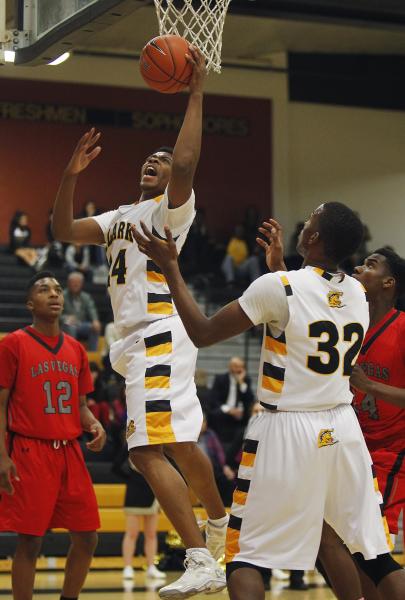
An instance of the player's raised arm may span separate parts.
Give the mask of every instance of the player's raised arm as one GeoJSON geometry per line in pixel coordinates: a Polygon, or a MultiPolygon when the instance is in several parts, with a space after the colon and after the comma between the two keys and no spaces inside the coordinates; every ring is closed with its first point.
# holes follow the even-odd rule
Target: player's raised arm
{"type": "Polygon", "coordinates": [[[177,249],[169,228],[165,227],[167,242],[153,235],[141,221],[144,236],[132,225],[132,232],[141,252],[152,258],[163,270],[175,304],[188,335],[196,347],[208,346],[242,333],[254,325],[242,309],[238,301],[234,301],[222,308],[210,318],[203,314],[190,293],[183,279],[179,269],[177,258],[177,249]]]}
{"type": "Polygon", "coordinates": [[[14,463],[9,456],[6,446],[7,407],[9,395],[9,390],[1,387],[0,392],[0,493],[5,492],[8,494],[14,494],[14,487],[12,482],[12,478],[18,479],[17,471],[14,463]]]}
{"type": "Polygon", "coordinates": [[[58,240],[68,242],[74,242],[92,244],[102,244],[104,239],[101,228],[93,218],[73,219],[73,204],[74,194],[78,176],[98,155],[101,150],[101,146],[95,146],[101,134],[96,132],[93,127],[91,130],[85,133],[79,141],[65,169],[56,198],[53,209],[52,228],[54,237],[58,240]]]}
{"type": "Polygon", "coordinates": [[[174,208],[179,207],[189,199],[193,184],[193,180],[199,159],[201,147],[202,128],[203,87],[206,74],[205,58],[197,47],[190,45],[190,54],[186,57],[193,66],[193,71],[189,86],[190,92],[186,112],[173,152],[172,170],[168,186],[169,207],[174,208]]]}

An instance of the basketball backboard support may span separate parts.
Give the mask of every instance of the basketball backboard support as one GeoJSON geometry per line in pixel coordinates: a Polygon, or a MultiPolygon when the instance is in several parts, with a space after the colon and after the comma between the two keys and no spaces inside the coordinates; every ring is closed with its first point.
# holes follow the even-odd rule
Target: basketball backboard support
{"type": "Polygon", "coordinates": [[[0,42],[4,61],[4,51],[15,51],[14,65],[40,65],[49,63],[61,55],[72,50],[86,38],[93,33],[106,28],[146,5],[151,4],[153,0],[15,0],[16,11],[15,20],[17,26],[12,30],[6,30],[5,0],[0,0],[0,42]]]}

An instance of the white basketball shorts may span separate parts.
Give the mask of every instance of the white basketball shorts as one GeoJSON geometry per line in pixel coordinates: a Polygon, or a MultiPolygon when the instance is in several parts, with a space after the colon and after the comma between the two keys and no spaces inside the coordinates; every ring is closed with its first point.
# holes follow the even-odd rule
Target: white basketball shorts
{"type": "Polygon", "coordinates": [[[179,442],[197,441],[199,436],[202,424],[202,412],[196,392],[194,378],[197,350],[189,338],[178,315],[155,321],[139,332],[135,332],[113,343],[110,350],[110,356],[112,367],[126,379],[127,427],[126,435],[129,449],[138,446],[179,442]]]}
{"type": "Polygon", "coordinates": [[[256,418],[248,430],[234,494],[227,536],[226,562],[241,561],[261,567],[305,570],[314,568],[320,543],[323,521],[327,521],[347,545],[351,552],[361,552],[367,560],[389,551],[387,536],[388,532],[380,511],[381,495],[375,491],[370,457],[354,411],[349,405],[341,405],[331,410],[319,412],[265,412],[256,418]]]}

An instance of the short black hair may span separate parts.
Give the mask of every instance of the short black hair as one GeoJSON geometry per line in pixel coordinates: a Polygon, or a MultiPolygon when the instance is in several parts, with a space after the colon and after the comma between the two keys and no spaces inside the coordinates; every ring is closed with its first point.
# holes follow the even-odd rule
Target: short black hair
{"type": "Polygon", "coordinates": [[[344,204],[339,202],[328,202],[323,205],[323,211],[319,213],[319,231],[321,239],[324,245],[325,254],[337,263],[354,254],[359,247],[364,237],[364,226],[359,217],[355,212],[344,204]]]}
{"type": "Polygon", "coordinates": [[[405,293],[405,260],[389,247],[385,247],[377,249],[372,254],[378,254],[385,257],[390,273],[395,280],[396,284],[395,286],[396,296],[400,296],[405,293]]]}
{"type": "Polygon", "coordinates": [[[171,155],[173,154],[173,147],[166,146],[162,146],[155,150],[152,154],[156,154],[159,152],[163,152],[167,153],[171,155]]]}
{"type": "Polygon", "coordinates": [[[49,271],[41,271],[37,273],[28,281],[26,288],[27,297],[29,297],[31,291],[36,282],[44,278],[51,278],[56,279],[55,275],[53,272],[49,271]]]}

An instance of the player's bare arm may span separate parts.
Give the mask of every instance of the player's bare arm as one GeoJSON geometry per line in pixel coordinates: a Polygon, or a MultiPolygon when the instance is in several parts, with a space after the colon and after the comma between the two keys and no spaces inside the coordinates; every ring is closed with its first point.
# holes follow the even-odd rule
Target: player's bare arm
{"type": "Polygon", "coordinates": [[[86,396],[80,396],[80,421],[83,430],[92,434],[94,438],[85,445],[91,450],[97,452],[102,450],[106,442],[106,432],[101,424],[94,416],[87,406],[86,396]]]}
{"type": "Polygon", "coordinates": [[[203,88],[206,75],[205,59],[199,49],[194,46],[190,45],[190,52],[186,56],[187,60],[193,65],[193,71],[189,86],[190,94],[184,120],[174,147],[172,169],[168,187],[169,207],[174,208],[179,207],[189,199],[192,190],[193,180],[200,154],[202,134],[202,120],[203,88]]]}
{"type": "Polygon", "coordinates": [[[54,237],[60,241],[90,244],[100,244],[104,243],[104,237],[101,229],[95,220],[91,218],[73,219],[73,204],[75,188],[79,174],[88,167],[91,162],[98,156],[101,151],[101,146],[96,145],[99,139],[101,134],[93,128],[81,137],[64,171],[53,209],[52,228],[54,237]]]}
{"type": "Polygon", "coordinates": [[[350,378],[350,384],[355,388],[377,398],[399,407],[405,409],[405,389],[392,386],[375,381],[368,378],[361,367],[359,365],[355,365],[350,378]]]}
{"type": "Polygon", "coordinates": [[[265,250],[266,262],[268,268],[271,272],[282,271],[286,271],[287,269],[284,260],[284,252],[283,233],[281,225],[274,219],[270,219],[262,223],[262,227],[259,227],[259,232],[267,239],[259,238],[261,237],[256,238],[257,243],[265,250]]]}
{"type": "Polygon", "coordinates": [[[161,268],[166,278],[175,304],[181,319],[190,338],[197,348],[211,345],[239,334],[254,326],[242,309],[238,301],[233,301],[221,309],[210,318],[203,314],[190,293],[182,277],[178,264],[178,258],[176,246],[169,229],[166,225],[165,230],[167,241],[162,240],[153,235],[147,227],[141,222],[144,236],[133,225],[132,232],[141,252],[154,260],[161,268]]]}
{"type": "Polygon", "coordinates": [[[7,412],[7,408],[9,396],[9,390],[4,388],[0,388],[0,493],[3,492],[10,494],[14,494],[14,487],[12,482],[13,478],[18,480],[17,470],[15,465],[9,456],[6,446],[6,434],[7,412]]]}

